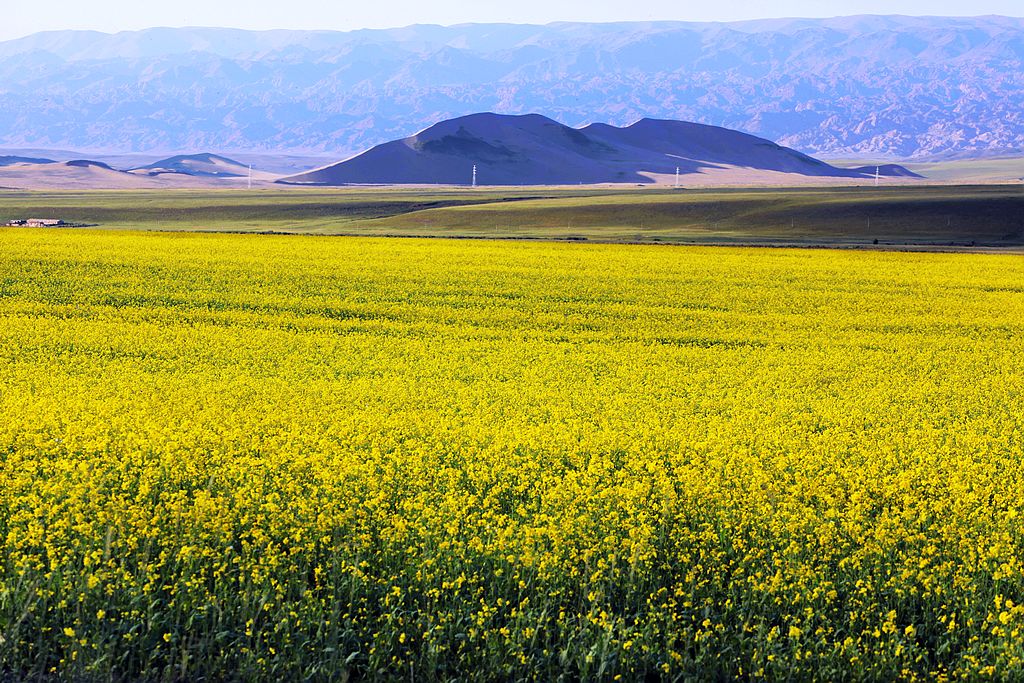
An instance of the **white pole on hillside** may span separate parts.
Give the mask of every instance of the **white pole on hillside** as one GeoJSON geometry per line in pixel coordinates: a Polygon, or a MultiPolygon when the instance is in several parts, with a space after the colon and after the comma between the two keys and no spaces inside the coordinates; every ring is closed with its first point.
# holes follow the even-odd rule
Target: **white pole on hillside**
{"type": "Polygon", "coordinates": [[[875,182],[875,187],[878,187],[880,178],[880,167],[876,165],[875,182]]]}
{"type": "Polygon", "coordinates": [[[477,167],[474,163],[472,170],[472,187],[475,188],[477,187],[477,167]]]}
{"type": "Polygon", "coordinates": [[[675,172],[675,187],[677,190],[680,186],[680,167],[677,166],[675,172]]]}
{"type": "Polygon", "coordinates": [[[249,164],[248,171],[248,189],[251,190],[252,188],[252,164],[249,164]]]}

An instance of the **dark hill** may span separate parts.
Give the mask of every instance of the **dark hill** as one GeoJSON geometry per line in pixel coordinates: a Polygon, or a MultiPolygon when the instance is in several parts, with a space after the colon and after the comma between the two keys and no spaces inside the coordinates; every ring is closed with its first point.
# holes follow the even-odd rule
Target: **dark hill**
{"type": "Polygon", "coordinates": [[[918,174],[902,166],[894,164],[886,164],[879,166],[868,166],[853,168],[849,169],[866,176],[874,176],[877,168],[878,174],[883,177],[905,177],[918,178],[923,177],[918,174]]]}
{"type": "MultiPolygon", "coordinates": [[[[719,127],[675,121],[644,119],[624,128],[597,123],[577,130],[537,114],[517,116],[481,113],[440,122],[411,137],[382,144],[345,161],[284,179],[286,183],[326,185],[363,184],[470,184],[475,164],[480,185],[550,185],[606,183],[654,183],[657,176],[673,176],[678,167],[683,175],[710,169],[735,169],[788,173],[814,177],[867,178],[865,169],[841,169],[765,139],[719,127]]],[[[913,175],[901,166],[883,166],[884,175],[913,175]]]]}
{"type": "Polygon", "coordinates": [[[15,156],[0,156],[0,167],[10,166],[17,164],[51,164],[56,162],[50,159],[15,156]]]}
{"type": "Polygon", "coordinates": [[[84,159],[77,159],[65,162],[64,166],[75,168],[97,168],[112,171],[117,171],[109,165],[103,162],[84,159]]]}

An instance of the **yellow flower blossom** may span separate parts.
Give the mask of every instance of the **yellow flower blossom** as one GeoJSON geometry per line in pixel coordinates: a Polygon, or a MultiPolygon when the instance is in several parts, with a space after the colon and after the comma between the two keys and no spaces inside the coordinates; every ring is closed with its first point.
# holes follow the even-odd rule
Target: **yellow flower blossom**
{"type": "Polygon", "coordinates": [[[1024,556],[1018,503],[1024,496],[1024,259],[1017,256],[182,234],[0,230],[0,658],[11,679],[293,680],[301,678],[523,680],[705,679],[978,680],[990,672],[1010,681],[1024,678],[1024,556]]]}

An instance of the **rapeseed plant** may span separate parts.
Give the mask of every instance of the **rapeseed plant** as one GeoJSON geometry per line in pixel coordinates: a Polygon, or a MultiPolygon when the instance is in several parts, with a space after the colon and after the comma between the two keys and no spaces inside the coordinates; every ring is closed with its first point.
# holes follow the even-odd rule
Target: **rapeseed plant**
{"type": "Polygon", "coordinates": [[[234,679],[616,680],[763,679],[910,680],[1024,677],[1024,537],[1019,512],[1024,490],[1024,259],[990,256],[8,230],[0,239],[0,676],[93,680],[234,679]]]}

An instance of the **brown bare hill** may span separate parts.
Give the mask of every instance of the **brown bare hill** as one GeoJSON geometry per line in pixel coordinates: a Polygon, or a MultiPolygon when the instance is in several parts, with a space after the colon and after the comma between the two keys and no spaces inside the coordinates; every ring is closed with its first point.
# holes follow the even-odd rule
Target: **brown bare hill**
{"type": "Polygon", "coordinates": [[[178,174],[199,177],[240,177],[248,175],[249,170],[247,165],[229,158],[209,153],[178,155],[130,170],[134,173],[139,173],[151,176],[156,176],[166,174],[178,174]]]}
{"type": "MultiPolygon", "coordinates": [[[[131,172],[118,170],[103,162],[78,159],[64,162],[34,163],[14,163],[0,167],[0,185],[7,188],[26,190],[48,190],[57,189],[76,190],[99,189],[113,190],[132,189],[147,189],[245,187],[248,178],[235,175],[190,174],[175,172],[164,172],[151,175],[143,171],[131,172]]],[[[279,176],[259,172],[253,175],[257,185],[263,185],[279,176]]]]}
{"type": "Polygon", "coordinates": [[[17,163],[3,167],[0,179],[5,186],[22,189],[90,189],[97,188],[120,189],[136,189],[150,186],[144,179],[115,169],[104,163],[86,160],[73,160],[64,162],[34,163],[17,163]]]}

